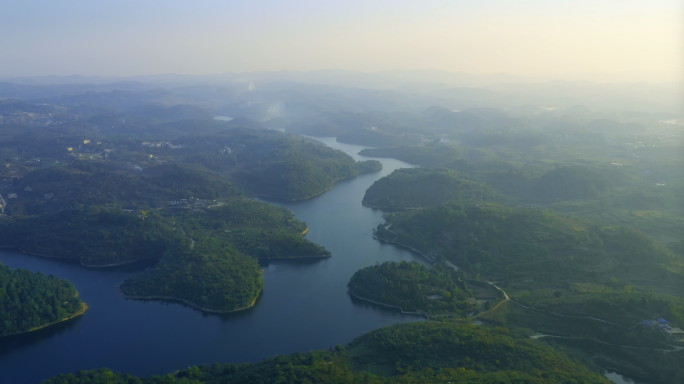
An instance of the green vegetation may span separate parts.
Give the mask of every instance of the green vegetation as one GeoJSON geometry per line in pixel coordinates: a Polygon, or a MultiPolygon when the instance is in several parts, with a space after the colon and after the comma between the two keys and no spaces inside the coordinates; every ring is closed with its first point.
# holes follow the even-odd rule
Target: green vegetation
{"type": "Polygon", "coordinates": [[[607,282],[612,278],[623,279],[636,286],[643,287],[650,285],[660,291],[679,295],[683,293],[684,260],[637,230],[623,227],[602,227],[585,220],[565,216],[549,211],[526,208],[521,209],[511,208],[496,204],[448,203],[436,207],[387,215],[387,223],[392,227],[379,226],[376,235],[383,239],[408,245],[438,258],[444,258],[474,274],[483,273],[506,280],[525,279],[539,281],[564,281],[607,282]]]}
{"type": "MultiPolygon", "coordinates": [[[[0,171],[0,176],[26,176],[30,179],[20,181],[22,186],[34,188],[33,197],[52,192],[58,199],[87,204],[106,199],[120,199],[124,203],[130,199],[150,201],[167,199],[166,192],[188,191],[195,197],[210,198],[238,185],[249,194],[269,196],[291,200],[305,199],[329,189],[337,180],[380,169],[382,164],[376,161],[357,162],[344,153],[330,148],[317,141],[273,130],[248,128],[235,123],[210,120],[186,120],[165,124],[147,124],[131,135],[106,136],[76,127],[71,132],[67,126],[61,131],[46,129],[38,133],[8,125],[0,138],[0,157],[9,165],[0,171]],[[189,187],[196,183],[191,177],[209,177],[213,184],[203,184],[206,190],[196,191],[189,187]],[[83,190],[70,192],[83,178],[96,178],[83,190]],[[54,166],[70,169],[45,170],[54,166]],[[151,132],[140,133],[148,128],[153,128],[151,132]],[[44,189],[40,195],[36,187],[44,189]],[[30,175],[31,171],[40,171],[34,175],[30,175]]],[[[29,210],[16,214],[35,214],[29,210]]]]}
{"type": "Polygon", "coordinates": [[[19,195],[7,208],[6,212],[13,216],[32,215],[48,212],[53,212],[79,205],[118,205],[125,208],[140,209],[160,208],[165,206],[172,200],[195,197],[210,199],[239,195],[240,189],[214,172],[196,164],[165,164],[151,167],[138,171],[130,164],[99,162],[79,162],[67,167],[55,167],[36,170],[16,181],[13,190],[19,195]]]}
{"type": "Polygon", "coordinates": [[[575,351],[576,355],[592,365],[626,374],[633,378],[655,383],[669,383],[680,382],[684,377],[680,368],[684,362],[684,349],[676,350],[672,345],[681,347],[682,343],[667,337],[665,332],[658,326],[640,324],[645,319],[665,318],[675,324],[682,324],[684,311],[684,300],[672,296],[637,291],[633,288],[615,287],[581,283],[562,286],[525,284],[521,283],[510,283],[506,290],[517,303],[507,302],[495,311],[483,314],[478,319],[489,324],[508,327],[524,327],[552,337],[543,337],[544,341],[575,351]]]}
{"type": "Polygon", "coordinates": [[[368,267],[357,271],[351,278],[348,284],[349,292],[357,297],[409,310],[434,311],[447,310],[453,312],[460,312],[471,308],[472,304],[467,300],[468,296],[466,282],[457,277],[452,269],[440,264],[432,268],[428,268],[418,263],[402,261],[398,263],[392,262],[386,262],[380,265],[368,267]]]}
{"type": "Polygon", "coordinates": [[[335,181],[381,168],[377,161],[360,162],[303,137],[263,129],[266,124],[305,134],[335,136],[342,142],[383,147],[361,151],[365,156],[392,157],[428,168],[397,171],[370,187],[363,204],[385,208],[416,208],[392,215],[374,232],[377,238],[416,249],[436,265],[431,269],[412,263],[388,263],[359,270],[349,283],[350,292],[369,300],[436,313],[439,321],[464,321],[467,308],[486,326],[424,323],[390,327],[362,335],[345,350],[280,356],[254,364],[232,364],[194,367],[171,376],[140,379],[103,370],[60,376],[55,383],[270,382],[607,382],[543,342],[564,349],[595,368],[613,369],[653,383],[683,382],[684,350],[673,350],[684,345],[658,327],[638,324],[643,320],[665,317],[675,326],[684,326],[684,194],[681,126],[661,121],[681,122],[681,107],[655,101],[650,112],[624,111],[627,99],[583,107],[571,86],[554,84],[561,92],[540,92],[536,84],[521,93],[492,89],[421,87],[421,96],[403,94],[401,87],[391,91],[316,87],[309,94],[301,83],[294,91],[280,85],[273,91],[236,92],[218,87],[203,93],[200,86],[160,92],[121,91],[53,97],[55,90],[4,84],[1,89],[47,98],[39,101],[0,100],[3,128],[0,133],[0,182],[8,216],[0,218],[0,245],[16,245],[27,252],[69,258],[87,265],[110,265],[145,258],[158,259],[157,266],[121,284],[126,297],[178,299],[208,310],[230,311],[250,306],[260,294],[261,280],[257,259],[331,256],[325,249],[300,237],[307,229],[289,211],[247,199],[245,195],[297,200],[314,196],[331,187],[335,181]],[[195,103],[235,119],[229,122],[212,121],[210,112],[191,104],[195,103]],[[441,100],[445,105],[414,111],[428,100],[441,100]],[[542,341],[528,340],[533,331],[545,333],[542,341]],[[504,111],[472,105],[509,105],[504,111]],[[272,108],[265,100],[283,100],[281,108],[272,108]],[[448,261],[461,267],[457,273],[446,267],[448,261]],[[496,296],[497,306],[485,300],[496,296]]]}
{"type": "Polygon", "coordinates": [[[449,146],[405,146],[401,147],[396,147],[376,148],[364,149],[358,153],[363,156],[384,158],[387,157],[394,158],[408,163],[426,167],[437,166],[442,166],[453,162],[463,157],[463,153],[459,149],[449,146]]]}
{"type": "Polygon", "coordinates": [[[66,319],[81,313],[85,310],[85,305],[79,298],[75,288],[70,282],[57,278],[53,275],[46,276],[39,272],[35,274],[25,269],[18,269],[14,270],[0,263],[0,337],[30,331],[66,319]]]}
{"type": "Polygon", "coordinates": [[[229,312],[251,307],[262,290],[261,270],[256,259],[244,255],[230,248],[230,243],[213,238],[200,240],[189,250],[182,246],[169,250],[155,267],[141,274],[128,279],[121,285],[121,290],[128,298],[170,299],[179,300],[208,311],[219,312],[229,312]]]}
{"type": "MultiPolygon", "coordinates": [[[[194,108],[175,108],[176,112],[150,107],[138,110],[132,121],[147,125],[146,137],[171,139],[175,141],[145,141],[131,136],[84,138],[80,129],[74,128],[74,134],[50,138],[53,133],[49,128],[31,145],[26,145],[26,133],[10,128],[0,146],[6,148],[6,166],[13,178],[3,191],[7,204],[4,211],[10,216],[0,217],[0,245],[16,247],[27,253],[75,260],[86,266],[109,266],[145,259],[159,260],[155,267],[123,283],[121,289],[126,297],[176,299],[209,311],[227,312],[252,306],[262,289],[261,270],[256,259],[331,257],[327,250],[301,237],[308,229],[288,210],[245,198],[247,194],[292,199],[306,198],[330,188],[336,180],[381,168],[378,161],[357,162],[342,152],[333,150],[316,141],[289,134],[259,128],[258,123],[250,128],[206,119],[150,123],[146,118],[165,120],[158,113],[202,113],[194,108]],[[43,159],[23,160],[38,153],[43,159]],[[177,137],[195,131],[201,135],[177,137]]],[[[116,124],[118,117],[99,116],[101,124],[116,124]]]]}
{"type": "Polygon", "coordinates": [[[206,209],[199,212],[191,210],[173,210],[165,215],[171,214],[176,220],[180,220],[184,230],[190,238],[199,239],[209,236],[219,238],[230,243],[232,247],[249,256],[266,259],[284,258],[328,257],[332,255],[324,248],[301,237],[307,229],[306,224],[296,219],[290,210],[272,205],[244,198],[229,200],[224,204],[206,209]]]}
{"type": "Polygon", "coordinates": [[[130,298],[164,298],[181,300],[207,310],[223,312],[246,308],[252,305],[262,289],[261,271],[256,258],[330,257],[330,253],[325,249],[302,238],[306,225],[295,218],[290,210],[243,198],[233,198],[220,205],[205,208],[199,207],[168,208],[147,211],[125,212],[118,208],[78,207],[61,211],[0,222],[0,244],[17,247],[27,253],[78,260],[82,265],[93,266],[115,265],[142,259],[160,260],[157,266],[124,282],[121,287],[123,293],[130,298]]]}
{"type": "Polygon", "coordinates": [[[610,383],[606,379],[560,352],[541,343],[527,338],[525,333],[511,331],[504,328],[489,329],[467,325],[444,323],[408,323],[382,328],[360,336],[346,347],[338,346],[335,351],[317,351],[269,358],[257,363],[201,365],[180,371],[172,375],[142,379],[123,374],[115,374],[109,370],[80,371],[75,374],[63,374],[43,382],[47,384],[105,383],[109,384],[214,383],[382,383],[430,383],[437,382],[472,383],[610,383]]]}
{"type": "Polygon", "coordinates": [[[494,190],[485,184],[465,179],[461,173],[445,168],[403,168],[395,171],[391,174],[377,181],[367,190],[363,200],[364,205],[375,207],[390,208],[411,208],[438,205],[447,201],[460,200],[479,200],[492,198],[495,194],[494,190]]]}
{"type": "Polygon", "coordinates": [[[220,134],[207,137],[186,137],[178,142],[185,147],[179,152],[182,159],[198,163],[218,171],[229,171],[234,179],[251,194],[294,200],[309,198],[331,188],[335,181],[355,176],[362,172],[367,172],[381,169],[381,163],[376,161],[356,162],[349,156],[340,151],[333,150],[319,142],[297,136],[270,130],[259,131],[243,129],[234,129],[220,134]]]}
{"type": "Polygon", "coordinates": [[[538,179],[537,183],[537,187],[540,193],[546,196],[553,198],[572,199],[594,197],[612,188],[612,183],[606,176],[589,167],[583,166],[575,166],[571,167],[561,167],[545,174],[538,179]]]}
{"type": "Polygon", "coordinates": [[[160,259],[171,245],[182,240],[182,234],[174,230],[171,224],[154,211],[145,214],[144,220],[140,213],[127,213],[117,209],[108,209],[96,206],[86,207],[82,206],[57,212],[11,220],[7,219],[0,221],[0,244],[7,246],[14,246],[27,253],[44,256],[64,258],[79,261],[82,265],[93,266],[114,265],[142,259],[160,259]]]}
{"type": "MultiPolygon", "coordinates": [[[[385,215],[388,223],[379,226],[375,233],[378,238],[416,248],[428,257],[452,262],[473,278],[496,282],[514,302],[505,302],[477,316],[478,320],[497,326],[512,328],[521,327],[548,335],[544,340],[555,345],[566,347],[593,366],[625,373],[632,377],[659,383],[681,382],[681,370],[675,369],[684,363],[684,353],[674,347],[683,347],[681,334],[667,332],[656,325],[643,325],[641,321],[666,318],[671,329],[684,325],[684,259],[645,234],[633,228],[622,226],[604,226],[588,220],[539,209],[506,207],[498,204],[448,203],[435,207],[385,215]]],[[[478,298],[478,280],[467,280],[474,296],[478,298]]],[[[401,290],[394,290],[393,295],[400,297],[401,290]]]]}

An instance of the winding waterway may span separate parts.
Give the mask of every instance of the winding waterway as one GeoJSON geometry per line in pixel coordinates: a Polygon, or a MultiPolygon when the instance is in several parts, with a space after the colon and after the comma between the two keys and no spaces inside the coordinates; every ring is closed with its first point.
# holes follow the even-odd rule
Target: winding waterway
{"type": "MultiPolygon", "coordinates": [[[[118,291],[118,285],[125,279],[143,270],[149,263],[90,270],[74,263],[25,255],[14,251],[0,250],[0,261],[13,268],[24,268],[68,279],[74,284],[89,308],[83,316],[33,332],[0,339],[0,383],[36,383],[59,373],[104,367],[137,375],[166,374],[185,367],[204,363],[257,361],[268,356],[328,348],[340,344],[345,344],[363,333],[382,326],[420,319],[354,299],[347,294],[346,284],[356,270],[380,262],[406,260],[424,261],[421,257],[407,250],[373,240],[371,230],[383,221],[380,212],[360,205],[365,191],[373,182],[396,169],[412,165],[393,159],[376,159],[383,163],[383,170],[340,181],[330,190],[314,198],[299,202],[267,201],[290,209],[309,226],[308,239],[325,247],[334,254],[332,258],[321,260],[291,261],[273,261],[263,264],[264,289],[254,308],[226,315],[209,314],[181,304],[155,301],[125,300],[118,291]]],[[[316,138],[331,147],[342,150],[358,160],[367,159],[356,154],[365,147],[338,143],[332,138],[316,138]]]]}

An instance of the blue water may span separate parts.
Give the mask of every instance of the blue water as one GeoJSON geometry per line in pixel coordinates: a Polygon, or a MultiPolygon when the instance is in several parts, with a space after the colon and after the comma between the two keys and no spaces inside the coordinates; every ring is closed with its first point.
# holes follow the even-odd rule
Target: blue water
{"type": "MultiPolygon", "coordinates": [[[[7,250],[0,251],[0,261],[11,267],[40,271],[70,280],[90,309],[78,318],[26,334],[0,338],[0,384],[36,383],[59,373],[104,367],[138,375],[165,374],[200,363],[257,361],[269,356],[321,349],[347,343],[364,332],[387,325],[420,319],[352,299],[347,293],[346,284],[353,273],[361,268],[386,261],[412,260],[423,262],[421,258],[409,251],[375,241],[371,236],[372,229],[382,222],[381,212],[360,205],[365,191],[373,182],[397,169],[412,166],[394,159],[379,159],[383,164],[383,170],[338,182],[332,189],[310,200],[299,202],[271,202],[291,209],[300,220],[306,221],[310,229],[307,238],[325,247],[334,254],[331,259],[300,261],[273,261],[263,265],[264,289],[254,308],[227,315],[208,314],[181,304],[155,301],[126,300],[118,293],[118,285],[128,277],[141,272],[147,266],[140,264],[101,269],[88,269],[74,263],[25,255],[7,250]]],[[[317,138],[331,147],[342,150],[358,160],[366,159],[356,154],[364,147],[338,143],[332,138],[317,138]]]]}

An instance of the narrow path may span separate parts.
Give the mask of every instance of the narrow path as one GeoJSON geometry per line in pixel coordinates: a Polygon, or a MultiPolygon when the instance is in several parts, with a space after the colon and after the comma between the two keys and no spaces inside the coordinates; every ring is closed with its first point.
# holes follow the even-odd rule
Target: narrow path
{"type": "Polygon", "coordinates": [[[491,285],[503,293],[505,300],[504,300],[500,302],[495,306],[486,311],[480,313],[476,315],[469,318],[470,319],[474,319],[485,314],[493,311],[497,309],[506,302],[508,301],[512,301],[508,296],[506,292],[491,282],[487,283],[491,285]]]}
{"type": "MultiPolygon", "coordinates": [[[[526,309],[546,312],[553,315],[563,317],[581,319],[586,319],[601,322],[623,328],[631,331],[631,329],[623,325],[597,318],[588,316],[581,316],[565,315],[542,309],[525,306],[510,298],[504,290],[499,287],[493,282],[486,282],[503,293],[505,299],[500,302],[495,306],[488,310],[471,317],[467,319],[471,320],[493,311],[501,307],[505,302],[510,301],[526,309]]],[[[586,339],[605,344],[619,347],[657,351],[671,352],[680,350],[684,348],[670,345],[660,340],[649,338],[674,349],[671,350],[659,349],[654,349],[639,347],[623,346],[609,343],[593,339],[586,339]]],[[[427,258],[424,253],[410,246],[396,242],[387,240],[377,236],[376,231],[373,229],[373,237],[374,239],[401,246],[412,250],[427,258]]],[[[540,335],[535,338],[544,337],[554,337],[570,339],[584,339],[580,338],[545,335],[540,335]]],[[[458,267],[445,259],[446,265],[457,271],[460,269],[458,267]]],[[[435,260],[429,260],[433,262],[435,260]]]]}
{"type": "MultiPolygon", "coordinates": [[[[541,311],[557,316],[570,318],[587,319],[605,323],[626,329],[631,331],[631,329],[625,326],[605,320],[593,317],[581,316],[565,315],[546,310],[526,306],[521,304],[514,300],[510,299],[506,292],[491,282],[487,282],[493,286],[504,294],[505,300],[501,302],[489,310],[472,317],[469,319],[472,319],[490,312],[498,308],[507,301],[514,303],[526,309],[541,311]]],[[[673,346],[662,341],[649,337],[648,338],[655,341],[675,349],[671,350],[645,348],[641,347],[623,346],[609,343],[594,339],[547,335],[538,335],[537,337],[533,336],[531,338],[549,337],[553,337],[571,339],[581,339],[590,340],[605,344],[619,347],[649,350],[670,352],[677,351],[684,348],[684,347],[673,346]]]]}
{"type": "Polygon", "coordinates": [[[190,249],[194,249],[195,243],[194,239],[190,238],[184,230],[182,226],[179,226],[180,230],[186,238],[187,238],[191,241],[190,248],[190,249]]]}
{"type": "Polygon", "coordinates": [[[604,344],[623,348],[636,349],[654,351],[671,352],[675,352],[684,349],[684,347],[672,346],[672,350],[661,349],[647,348],[641,347],[627,346],[609,343],[594,339],[578,337],[571,337],[551,335],[541,334],[537,334],[530,337],[533,339],[537,339],[545,337],[582,340],[588,340],[593,341],[604,344]]]}

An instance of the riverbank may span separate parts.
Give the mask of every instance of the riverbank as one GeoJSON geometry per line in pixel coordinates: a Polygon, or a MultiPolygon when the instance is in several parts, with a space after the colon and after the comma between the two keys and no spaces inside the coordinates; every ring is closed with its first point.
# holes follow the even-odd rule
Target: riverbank
{"type": "Polygon", "coordinates": [[[310,259],[326,259],[332,257],[332,253],[328,255],[319,255],[305,256],[297,257],[299,256],[278,257],[268,257],[258,258],[258,260],[277,260],[286,259],[290,260],[295,259],[303,259],[301,260],[310,259]]]}
{"type": "Polygon", "coordinates": [[[404,311],[402,307],[391,305],[365,298],[359,296],[355,294],[348,290],[349,295],[353,296],[355,298],[373,303],[379,305],[400,310],[402,314],[406,314],[415,315],[423,317],[423,316],[427,317],[428,316],[424,313],[416,311],[414,312],[408,312],[404,311]]]}
{"type": "Polygon", "coordinates": [[[391,211],[396,211],[413,210],[417,210],[425,208],[426,207],[407,207],[385,206],[377,206],[366,203],[365,200],[362,200],[362,206],[369,208],[384,210],[391,211]]]}
{"type": "Polygon", "coordinates": [[[434,257],[419,250],[410,246],[394,241],[385,239],[378,236],[375,229],[373,229],[373,231],[372,235],[373,239],[381,241],[387,243],[401,246],[419,254],[420,255],[424,258],[432,263],[436,263],[436,259],[434,257]]]}
{"type": "Polygon", "coordinates": [[[62,319],[36,327],[30,329],[25,331],[19,332],[14,333],[2,336],[3,337],[22,334],[39,330],[47,327],[53,325],[70,320],[81,315],[85,313],[88,308],[87,304],[81,301],[81,306],[79,310],[73,313],[62,319]]]}
{"type": "Polygon", "coordinates": [[[307,197],[295,199],[286,198],[286,197],[267,195],[259,194],[255,194],[251,196],[261,198],[266,198],[285,201],[290,202],[297,202],[311,199],[324,193],[330,190],[334,187],[337,182],[344,180],[350,179],[366,173],[377,172],[383,169],[381,168],[376,170],[362,171],[355,175],[350,176],[337,179],[333,181],[331,185],[327,188],[321,191],[307,197]]]}
{"type": "Polygon", "coordinates": [[[148,296],[128,295],[123,292],[119,286],[119,290],[123,297],[127,299],[140,300],[166,300],[184,303],[192,307],[206,312],[215,313],[229,313],[236,312],[248,309],[253,307],[261,293],[261,290],[259,293],[253,300],[253,301],[246,306],[237,308],[232,310],[218,310],[210,308],[203,307],[192,302],[188,300],[166,296],[158,296],[156,295],[148,296]]]}
{"type": "Polygon", "coordinates": [[[157,261],[160,259],[152,258],[139,258],[141,259],[136,259],[122,262],[118,263],[102,265],[93,265],[83,264],[81,261],[81,266],[89,268],[102,268],[118,266],[129,264],[141,261],[157,261]]]}
{"type": "Polygon", "coordinates": [[[15,249],[19,251],[24,254],[28,255],[54,259],[68,260],[69,261],[78,262],[82,266],[88,268],[102,268],[118,266],[134,263],[136,262],[149,260],[152,261],[157,261],[160,259],[152,258],[144,258],[129,260],[117,263],[102,265],[96,265],[84,264],[81,260],[77,260],[69,258],[58,256],[53,256],[45,254],[41,254],[27,251],[23,249],[16,246],[0,246],[0,248],[15,249]]]}

